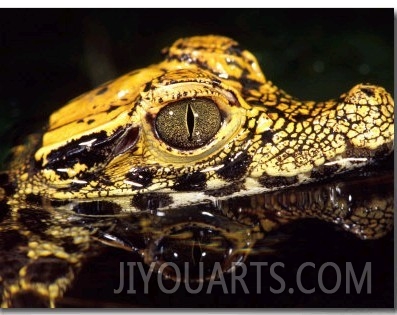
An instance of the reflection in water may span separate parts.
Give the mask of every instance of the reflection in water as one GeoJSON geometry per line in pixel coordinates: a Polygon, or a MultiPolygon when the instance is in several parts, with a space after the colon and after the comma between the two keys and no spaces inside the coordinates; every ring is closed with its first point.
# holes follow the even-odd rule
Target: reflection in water
{"type": "Polygon", "coordinates": [[[79,218],[81,224],[92,229],[94,237],[107,244],[140,254],[147,266],[154,262],[156,272],[160,267],[164,277],[178,280],[174,269],[161,267],[163,263],[174,263],[181,272],[181,280],[198,281],[209,280],[213,275],[214,264],[219,263],[223,272],[231,271],[236,263],[243,262],[252,252],[256,255],[266,255],[273,252],[272,246],[284,238],[267,237],[283,225],[304,218],[314,218],[333,223],[337,226],[354,234],[361,239],[377,239],[388,233],[393,227],[393,173],[389,170],[368,170],[323,183],[312,184],[265,194],[243,197],[180,208],[175,210],[142,212],[116,218],[112,217],[103,218],[83,216],[79,218]],[[261,246],[253,248],[259,239],[261,246]]]}

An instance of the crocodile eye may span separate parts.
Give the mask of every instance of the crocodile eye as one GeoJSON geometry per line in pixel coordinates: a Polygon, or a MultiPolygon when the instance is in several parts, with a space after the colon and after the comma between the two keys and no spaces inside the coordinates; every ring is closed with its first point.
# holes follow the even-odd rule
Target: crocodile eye
{"type": "Polygon", "coordinates": [[[173,147],[181,149],[194,149],[202,146],[212,139],[219,129],[222,121],[221,115],[217,106],[212,100],[201,98],[203,99],[187,99],[174,102],[166,106],[160,110],[156,118],[155,127],[159,136],[164,142],[173,147]]]}

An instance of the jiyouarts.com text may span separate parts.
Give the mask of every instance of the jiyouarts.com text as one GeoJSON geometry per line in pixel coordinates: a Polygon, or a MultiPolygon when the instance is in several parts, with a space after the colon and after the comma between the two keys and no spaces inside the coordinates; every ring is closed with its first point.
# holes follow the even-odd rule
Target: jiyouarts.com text
{"type": "MultiPolygon", "coordinates": [[[[114,288],[114,294],[126,293],[131,294],[141,293],[149,294],[150,283],[154,282],[163,293],[170,294],[174,293],[182,286],[191,294],[205,293],[210,294],[216,289],[221,288],[224,294],[234,294],[238,291],[247,294],[254,293],[259,294],[267,292],[274,294],[280,294],[286,292],[292,294],[297,291],[307,295],[320,291],[327,294],[333,294],[342,289],[345,293],[362,293],[371,294],[371,262],[366,262],[363,268],[355,268],[350,261],[341,266],[333,262],[327,262],[320,264],[309,262],[302,263],[296,270],[293,283],[284,279],[283,272],[287,267],[283,262],[275,262],[271,263],[265,262],[236,263],[228,274],[227,279],[220,263],[214,265],[208,281],[191,281],[188,275],[189,265],[186,261],[182,272],[177,264],[170,262],[163,263],[159,266],[153,261],[148,269],[143,262],[120,262],[120,279],[118,288],[114,288]],[[247,276],[248,270],[256,273],[256,285],[248,284],[247,276]],[[165,270],[169,271],[171,269],[175,278],[170,287],[169,282],[163,274],[165,270]],[[315,283],[308,284],[304,277],[315,272],[315,283]],[[137,287],[136,283],[137,277],[141,278],[137,287]]],[[[199,265],[199,270],[205,268],[199,265]]],[[[252,281],[252,276],[249,281],[252,281]]]]}

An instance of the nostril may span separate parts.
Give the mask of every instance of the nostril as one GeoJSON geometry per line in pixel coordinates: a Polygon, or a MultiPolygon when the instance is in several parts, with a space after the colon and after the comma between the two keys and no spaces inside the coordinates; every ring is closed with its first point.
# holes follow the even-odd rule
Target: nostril
{"type": "Polygon", "coordinates": [[[362,90],[361,91],[367,95],[369,97],[373,97],[375,94],[372,88],[368,87],[364,87],[360,89],[362,90]]]}
{"type": "Polygon", "coordinates": [[[361,105],[380,106],[384,105],[387,101],[384,96],[388,93],[381,87],[369,84],[360,84],[353,87],[348,93],[343,95],[342,100],[344,104],[361,105]]]}

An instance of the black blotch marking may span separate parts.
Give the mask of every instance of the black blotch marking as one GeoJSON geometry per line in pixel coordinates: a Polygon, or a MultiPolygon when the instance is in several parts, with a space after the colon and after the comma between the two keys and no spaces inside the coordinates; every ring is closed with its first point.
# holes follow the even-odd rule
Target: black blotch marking
{"type": "Polygon", "coordinates": [[[261,138],[264,143],[267,143],[272,142],[273,137],[274,133],[272,130],[268,130],[264,132],[263,131],[261,138]]]}
{"type": "MultiPolygon", "coordinates": [[[[56,172],[62,180],[65,180],[69,178],[68,174],[64,172],[61,172],[57,170],[55,170],[56,172]]],[[[59,190],[66,190],[70,188],[68,187],[64,187],[66,188],[62,188],[59,190]]]]}
{"type": "Polygon", "coordinates": [[[116,110],[120,107],[116,105],[110,105],[109,107],[105,112],[108,114],[115,110],[116,110]]]}
{"type": "Polygon", "coordinates": [[[81,244],[75,244],[74,242],[74,238],[70,236],[66,237],[65,237],[61,240],[63,241],[62,246],[65,252],[69,253],[70,254],[75,253],[79,253],[81,250],[81,244]]]}
{"type": "Polygon", "coordinates": [[[43,201],[43,197],[41,196],[36,195],[32,194],[28,194],[26,197],[26,202],[30,204],[32,204],[38,206],[42,205],[43,201]]]}
{"type": "Polygon", "coordinates": [[[3,231],[0,231],[0,251],[9,251],[20,246],[26,246],[26,245],[28,241],[26,237],[15,230],[7,230],[3,231]]]}
{"type": "Polygon", "coordinates": [[[45,232],[50,226],[51,215],[47,211],[38,209],[28,208],[22,208],[18,210],[19,218],[18,216],[18,221],[24,226],[34,233],[41,235],[45,235],[45,232]]]}
{"type": "Polygon", "coordinates": [[[96,95],[101,95],[108,91],[108,86],[106,86],[102,88],[98,91],[97,91],[96,95]]]}
{"type": "MultiPolygon", "coordinates": [[[[98,179],[100,183],[106,186],[110,186],[115,184],[113,182],[110,178],[109,175],[104,174],[102,173],[95,177],[95,179],[98,179]]],[[[90,181],[92,180],[88,178],[85,180],[90,181]]]]}
{"type": "Polygon", "coordinates": [[[201,191],[205,190],[206,186],[206,175],[203,173],[198,171],[191,173],[185,174],[177,178],[174,185],[173,189],[177,191],[201,191]]]}
{"type": "MultiPolygon", "coordinates": [[[[380,146],[374,150],[372,150],[365,148],[358,148],[353,145],[352,144],[350,140],[351,139],[345,138],[347,139],[346,144],[346,154],[345,152],[346,157],[363,158],[367,158],[371,161],[373,159],[378,160],[376,159],[381,159],[388,155],[389,155],[393,148],[393,143],[384,144],[380,146]]],[[[350,162],[354,163],[354,160],[350,162]]]]}
{"type": "Polygon", "coordinates": [[[67,187],[65,187],[64,191],[68,191],[73,192],[81,190],[82,188],[87,186],[88,185],[88,181],[87,183],[79,183],[73,182],[67,187]]]}
{"type": "Polygon", "coordinates": [[[135,183],[142,185],[142,187],[137,187],[140,188],[144,188],[151,184],[153,179],[153,174],[149,169],[145,168],[138,168],[126,174],[126,179],[135,183]]]}
{"type": "Polygon", "coordinates": [[[371,151],[371,157],[373,157],[375,159],[382,159],[389,155],[391,152],[392,147],[393,149],[393,143],[388,143],[390,144],[384,144],[379,147],[374,151],[376,152],[371,151]]]}
{"type": "MultiPolygon", "coordinates": [[[[364,148],[358,148],[353,146],[350,141],[346,141],[346,157],[367,158],[369,162],[380,161],[384,160],[390,153],[391,148],[391,144],[385,144],[379,147],[375,150],[372,150],[364,148]]],[[[348,169],[344,169],[343,166],[337,164],[329,165],[324,165],[324,164],[317,167],[314,167],[311,173],[311,178],[321,179],[325,179],[334,175],[342,171],[346,171],[348,169]]],[[[352,159],[350,163],[362,163],[360,162],[356,162],[352,159]]]]}
{"type": "MultiPolygon", "coordinates": [[[[69,186],[65,186],[57,188],[58,191],[60,192],[64,191],[65,192],[76,191],[77,187],[77,185],[71,184],[69,186]]],[[[80,187],[81,189],[81,186],[80,187]]]]}
{"type": "Polygon", "coordinates": [[[271,176],[265,175],[259,178],[259,183],[263,186],[267,188],[274,188],[288,186],[292,185],[298,182],[298,180],[297,176],[286,177],[282,176],[271,176]]]}
{"type": "Polygon", "coordinates": [[[323,179],[332,175],[336,173],[335,172],[339,170],[340,166],[336,164],[332,165],[328,165],[330,166],[325,165],[317,166],[319,167],[314,167],[312,171],[311,172],[311,177],[314,178],[319,179],[323,179]]]}
{"type": "MultiPolygon", "coordinates": [[[[176,44],[176,48],[180,49],[184,49],[187,47],[182,43],[184,42],[180,42],[180,44],[179,42],[177,46],[176,44]]],[[[162,51],[167,52],[169,51],[169,48],[167,48],[162,51]]]]}
{"type": "Polygon", "coordinates": [[[295,115],[293,115],[293,118],[298,122],[302,122],[306,120],[310,117],[312,116],[305,114],[298,113],[295,115]]]}
{"type": "Polygon", "coordinates": [[[233,183],[231,184],[226,186],[219,189],[205,191],[205,194],[211,196],[218,197],[227,196],[239,191],[242,189],[242,184],[240,183],[233,183]]]}
{"type": "MultiPolygon", "coordinates": [[[[48,161],[47,168],[56,170],[59,168],[67,168],[79,162],[85,164],[89,167],[91,167],[96,163],[103,162],[111,151],[109,147],[112,141],[123,132],[119,128],[111,137],[107,137],[106,131],[103,131],[89,135],[84,136],[77,140],[73,140],[61,147],[51,152],[48,156],[48,161]],[[90,141],[93,139],[97,140],[89,147],[80,145],[80,143],[90,141]]],[[[68,176],[62,172],[61,172],[56,172],[61,176],[68,176]]]]}
{"type": "MultiPolygon", "coordinates": [[[[263,84],[255,80],[250,79],[244,76],[241,76],[240,78],[232,76],[229,76],[229,79],[232,80],[236,81],[241,83],[243,87],[242,91],[242,95],[245,97],[246,96],[250,96],[251,94],[251,90],[259,90],[262,85],[263,84]]],[[[259,105],[263,106],[263,103],[259,101],[255,102],[259,105]]],[[[246,71],[244,68],[244,72],[246,71]]],[[[248,102],[251,103],[251,101],[248,102]]]]}
{"type": "Polygon", "coordinates": [[[95,122],[95,119],[89,119],[87,122],[88,125],[93,124],[91,123],[95,122]]]}
{"type": "Polygon", "coordinates": [[[96,165],[107,162],[116,155],[123,153],[135,145],[139,134],[139,127],[131,127],[123,128],[119,127],[111,136],[107,136],[104,130],[100,132],[89,135],[83,136],[79,139],[71,141],[65,145],[53,151],[47,156],[48,160],[46,167],[55,170],[62,179],[67,179],[68,175],[64,172],[57,171],[57,169],[71,167],[77,163],[85,164],[90,168],[96,165]],[[80,145],[80,143],[90,141],[95,139],[91,146],[80,145]]]}
{"type": "Polygon", "coordinates": [[[131,203],[131,205],[142,211],[147,210],[156,210],[159,208],[165,207],[171,204],[173,200],[172,197],[167,194],[159,193],[147,193],[145,194],[138,194],[132,198],[131,203]]]}
{"type": "Polygon", "coordinates": [[[216,87],[220,85],[221,83],[222,82],[218,79],[213,79],[212,82],[213,87],[216,87]]]}
{"type": "Polygon", "coordinates": [[[152,83],[150,81],[146,83],[144,88],[143,91],[144,92],[148,92],[151,88],[152,83]]]}
{"type": "Polygon", "coordinates": [[[241,78],[236,81],[240,81],[243,86],[243,93],[248,95],[249,93],[250,95],[250,90],[259,90],[262,85],[262,83],[248,78],[249,72],[245,69],[244,68],[241,78]]]}
{"type": "Polygon", "coordinates": [[[49,308],[50,306],[48,297],[43,296],[36,292],[35,291],[27,290],[28,291],[23,291],[17,292],[13,294],[10,300],[12,307],[19,308],[49,308]]]}
{"type": "Polygon", "coordinates": [[[369,97],[373,97],[375,94],[373,90],[374,89],[372,89],[368,87],[364,87],[360,89],[362,90],[361,91],[364,93],[369,97]]]}
{"type": "Polygon", "coordinates": [[[73,211],[74,211],[79,214],[90,215],[111,215],[120,213],[122,209],[121,206],[116,203],[108,201],[93,201],[89,202],[83,202],[79,203],[73,207],[73,211]]]}
{"type": "Polygon", "coordinates": [[[253,158],[244,151],[236,156],[229,155],[225,158],[223,162],[224,166],[216,171],[216,173],[226,180],[233,180],[240,179],[246,173],[252,159],[253,158]]]}
{"type": "Polygon", "coordinates": [[[84,123],[84,119],[80,119],[76,122],[79,123],[84,123]]]}
{"type": "Polygon", "coordinates": [[[67,261],[63,260],[59,258],[48,256],[50,257],[41,257],[31,263],[27,266],[26,273],[26,277],[27,281],[34,283],[43,283],[50,284],[59,278],[63,277],[69,273],[71,269],[67,261]]]}

